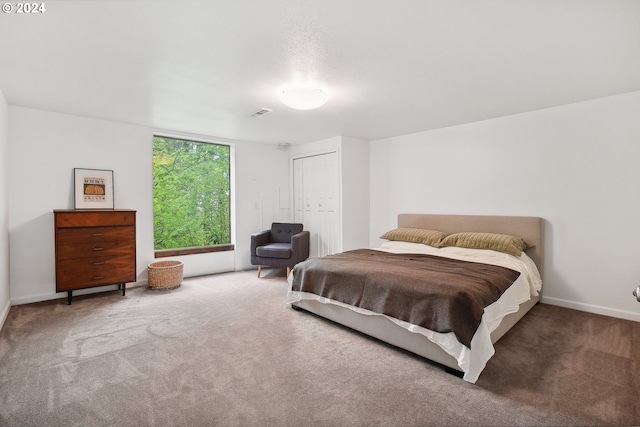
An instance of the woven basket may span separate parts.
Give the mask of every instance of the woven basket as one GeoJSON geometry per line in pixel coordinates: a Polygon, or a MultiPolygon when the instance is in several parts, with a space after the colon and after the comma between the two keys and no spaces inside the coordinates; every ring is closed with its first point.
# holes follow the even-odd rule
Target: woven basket
{"type": "Polygon", "coordinates": [[[183,263],[180,261],[160,261],[148,264],[148,283],[150,288],[155,289],[173,289],[179,287],[183,278],[183,263]]]}

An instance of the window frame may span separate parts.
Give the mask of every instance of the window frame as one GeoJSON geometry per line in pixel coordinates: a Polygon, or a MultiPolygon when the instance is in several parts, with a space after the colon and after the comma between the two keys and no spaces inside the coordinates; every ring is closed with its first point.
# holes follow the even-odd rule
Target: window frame
{"type": "MultiPolygon", "coordinates": [[[[179,248],[165,249],[155,249],[155,232],[153,232],[153,238],[154,258],[159,258],[198,254],[222,252],[231,251],[235,251],[235,235],[234,228],[235,210],[234,206],[235,172],[235,147],[233,143],[217,140],[213,140],[197,136],[173,134],[174,133],[153,132],[152,137],[152,163],[154,154],[153,145],[153,138],[158,137],[189,141],[199,143],[228,146],[229,150],[229,211],[230,243],[179,248]]],[[[153,199],[153,189],[152,191],[152,218],[155,217],[155,205],[153,199]]],[[[153,163],[152,165],[152,183],[153,181],[153,163]]],[[[152,224],[155,225],[155,219],[152,224]]]]}

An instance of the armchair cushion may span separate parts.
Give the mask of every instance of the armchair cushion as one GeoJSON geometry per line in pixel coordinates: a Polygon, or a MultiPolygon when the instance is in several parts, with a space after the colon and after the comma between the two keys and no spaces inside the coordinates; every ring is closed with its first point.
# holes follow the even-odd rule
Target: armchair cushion
{"type": "Polygon", "coordinates": [[[292,252],[292,247],[291,243],[271,243],[266,245],[257,247],[256,250],[256,254],[258,257],[269,258],[274,258],[287,259],[291,258],[292,252]]]}

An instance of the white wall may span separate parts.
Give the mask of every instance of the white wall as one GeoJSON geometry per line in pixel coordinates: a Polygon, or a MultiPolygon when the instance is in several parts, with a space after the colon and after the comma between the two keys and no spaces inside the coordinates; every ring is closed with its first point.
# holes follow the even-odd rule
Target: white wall
{"type": "MultiPolygon", "coordinates": [[[[276,220],[287,221],[291,215],[283,200],[289,200],[289,157],[301,152],[339,148],[343,157],[341,174],[359,184],[343,187],[343,203],[352,203],[348,213],[343,213],[344,228],[361,229],[363,212],[369,211],[368,241],[360,246],[358,232],[342,244],[354,247],[379,244],[378,236],[395,225],[397,213],[406,212],[519,215],[543,216],[547,221],[544,302],[640,321],[640,306],[630,294],[640,280],[640,247],[634,243],[640,234],[640,193],[637,189],[636,168],[640,153],[640,91],[627,94],[466,125],[374,141],[369,144],[342,136],[282,152],[272,145],[234,142],[236,177],[234,184],[236,220],[234,231],[236,252],[185,256],[185,276],[249,268],[249,234],[276,220]],[[369,186],[359,177],[370,176],[370,205],[362,194],[369,186]],[[370,171],[361,163],[368,153],[370,171]]],[[[72,168],[76,167],[114,169],[116,207],[138,210],[138,281],[146,282],[146,265],[153,260],[151,189],[151,128],[9,106],[0,94],[0,200],[0,310],[8,311],[9,295],[13,304],[63,297],[55,294],[53,243],[53,209],[73,207],[72,168]],[[8,233],[11,241],[7,257],[8,233]]]]}
{"type": "Polygon", "coordinates": [[[2,92],[0,89],[0,330],[8,314],[11,303],[10,299],[9,270],[9,214],[8,193],[9,189],[8,178],[8,148],[9,142],[8,105],[2,92]]]}
{"type": "Polygon", "coordinates": [[[519,215],[541,216],[546,220],[545,265],[543,302],[640,321],[640,306],[631,293],[640,281],[640,197],[637,162],[640,158],[640,91],[626,94],[465,125],[374,141],[371,145],[371,245],[379,244],[379,235],[396,225],[396,214],[403,212],[427,213],[519,215]]]}
{"type": "Polygon", "coordinates": [[[342,207],[343,251],[368,247],[369,221],[369,208],[370,204],[369,195],[369,141],[348,137],[341,137],[341,147],[342,207]]]}
{"type": "MultiPolygon", "coordinates": [[[[10,139],[9,144],[9,179],[11,183],[9,194],[10,272],[10,293],[13,305],[65,296],[55,293],[53,210],[73,208],[73,168],[78,167],[114,170],[114,196],[116,208],[137,209],[137,274],[140,284],[146,283],[147,276],[146,265],[154,261],[153,248],[152,177],[151,163],[153,130],[145,127],[11,106],[9,110],[10,139]]],[[[236,251],[194,255],[177,258],[184,262],[184,276],[188,276],[249,268],[248,235],[256,230],[259,202],[255,195],[288,183],[288,157],[272,146],[238,142],[233,144],[237,175],[261,169],[259,183],[243,176],[236,176],[234,202],[237,215],[234,232],[236,251]],[[269,166],[268,172],[264,173],[265,165],[269,166]]],[[[76,293],[96,292],[106,288],[98,288],[76,293]]]]}
{"type": "Polygon", "coordinates": [[[250,265],[250,234],[259,231],[271,228],[271,222],[286,222],[290,220],[289,185],[289,153],[278,149],[276,145],[270,144],[264,144],[236,143],[236,180],[235,184],[236,228],[238,234],[236,240],[236,270],[258,268],[250,265]]]}

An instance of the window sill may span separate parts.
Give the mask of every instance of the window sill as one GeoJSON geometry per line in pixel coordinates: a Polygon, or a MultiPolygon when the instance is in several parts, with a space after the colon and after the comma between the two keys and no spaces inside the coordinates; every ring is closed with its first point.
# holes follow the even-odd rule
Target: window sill
{"type": "Polygon", "coordinates": [[[208,253],[228,251],[233,251],[235,248],[233,244],[224,244],[220,245],[210,246],[196,247],[175,249],[159,250],[155,250],[155,258],[171,257],[187,255],[208,253]]]}

